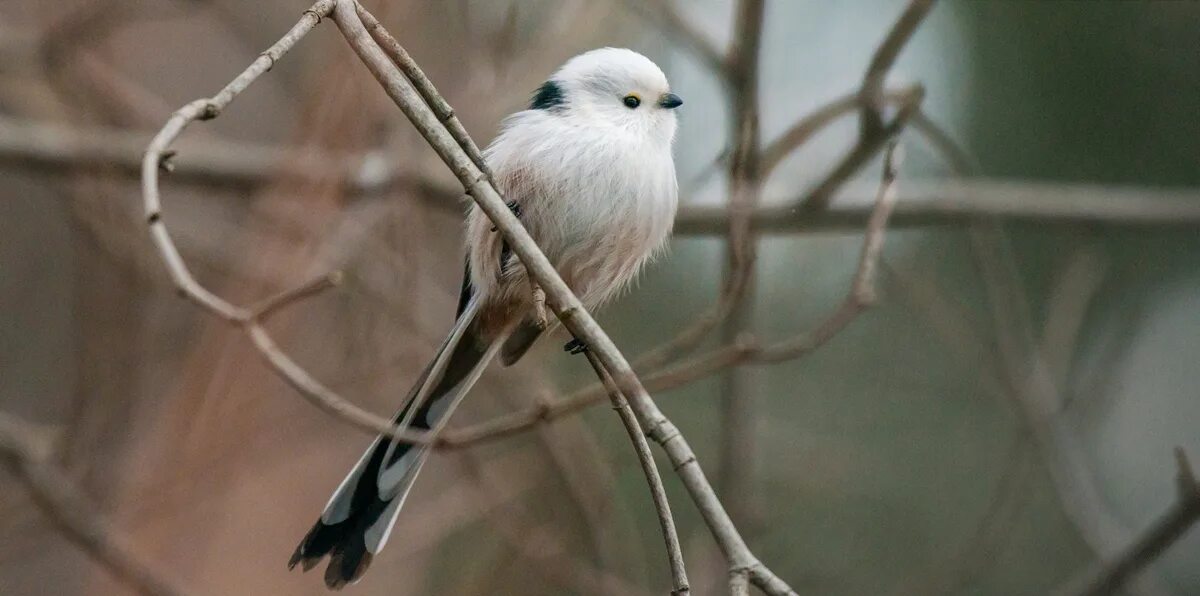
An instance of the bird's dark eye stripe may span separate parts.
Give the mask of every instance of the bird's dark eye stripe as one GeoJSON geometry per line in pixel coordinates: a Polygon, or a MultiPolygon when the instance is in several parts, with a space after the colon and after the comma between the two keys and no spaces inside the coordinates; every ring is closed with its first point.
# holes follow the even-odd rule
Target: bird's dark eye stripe
{"type": "Polygon", "coordinates": [[[635,95],[628,95],[623,98],[623,102],[625,106],[631,109],[634,109],[640,106],[641,100],[635,95]]]}

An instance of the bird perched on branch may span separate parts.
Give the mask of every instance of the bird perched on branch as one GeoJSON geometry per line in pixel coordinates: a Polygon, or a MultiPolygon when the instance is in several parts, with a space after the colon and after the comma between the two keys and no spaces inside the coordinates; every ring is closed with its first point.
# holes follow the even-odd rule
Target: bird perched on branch
{"type": "MultiPolygon", "coordinates": [[[[665,75],[651,60],[629,49],[603,48],[571,58],[538,89],[529,107],[506,118],[500,133],[484,152],[498,188],[535,241],[586,308],[597,308],[626,288],[644,264],[662,249],[671,231],[677,205],[677,183],[671,149],[677,125],[674,110],[683,103],[670,89],[665,75]]],[[[435,357],[416,382],[394,420],[403,427],[433,429],[450,414],[496,355],[505,366],[516,362],[548,328],[541,293],[485,214],[474,204],[467,217],[467,267],[455,325],[435,357]]],[[[374,556],[384,546],[402,505],[428,455],[428,448],[378,437],[335,491],[319,519],[295,550],[288,567],[301,563],[307,571],[329,554],[325,583],[334,590],[361,578],[374,556]]],[[[566,347],[573,352],[587,348],[575,340],[566,347]]]]}

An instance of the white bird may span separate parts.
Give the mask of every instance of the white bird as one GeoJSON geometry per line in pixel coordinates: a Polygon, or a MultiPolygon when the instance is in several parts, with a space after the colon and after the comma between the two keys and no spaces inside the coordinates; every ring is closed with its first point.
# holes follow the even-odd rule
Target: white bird
{"type": "MultiPolygon", "coordinates": [[[[646,262],[661,251],[671,231],[677,207],[677,183],[671,149],[677,125],[674,111],[683,101],[671,92],[665,75],[651,60],[629,49],[602,48],[571,58],[538,89],[528,109],[510,115],[484,154],[500,192],[565,281],[588,310],[600,306],[625,289],[646,262]]],[[[482,211],[473,204],[467,216],[467,267],[455,325],[433,361],[425,369],[394,420],[418,429],[432,429],[447,417],[498,353],[504,366],[516,362],[545,330],[534,306],[533,290],[526,272],[482,211]]],[[[330,555],[324,582],[334,590],[359,579],[387,540],[401,507],[428,454],[427,448],[377,438],[332,496],[316,524],[298,546],[288,565],[310,569],[330,555]]],[[[587,348],[575,340],[566,346],[572,352],[587,348]]]]}

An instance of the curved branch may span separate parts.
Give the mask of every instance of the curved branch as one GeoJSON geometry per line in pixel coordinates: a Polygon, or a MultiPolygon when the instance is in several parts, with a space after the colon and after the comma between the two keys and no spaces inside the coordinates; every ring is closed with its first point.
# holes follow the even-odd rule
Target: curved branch
{"type": "Polygon", "coordinates": [[[389,420],[371,413],[353,404],[319,382],[282,351],[260,323],[261,319],[280,307],[333,285],[333,278],[287,291],[252,308],[235,305],[216,295],[195,280],[171,237],[165,222],[159,187],[159,174],[174,151],[169,148],[191,122],[214,118],[245,89],[266,72],[333,9],[334,0],[320,0],[305,12],[297,24],[216,95],[212,98],[195,100],[174,113],[149,144],[142,162],[142,186],[145,216],[153,240],[179,294],[210,313],[239,327],[250,337],[252,343],[274,371],[311,403],[338,419],[364,430],[412,443],[427,444],[432,441],[430,435],[398,428],[389,420]]]}

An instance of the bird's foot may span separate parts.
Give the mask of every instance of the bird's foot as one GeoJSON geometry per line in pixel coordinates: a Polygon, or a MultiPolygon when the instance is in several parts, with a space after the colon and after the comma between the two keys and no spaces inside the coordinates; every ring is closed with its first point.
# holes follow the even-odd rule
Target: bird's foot
{"type": "Polygon", "coordinates": [[[573,339],[565,344],[563,350],[573,355],[583,353],[588,351],[588,345],[581,340],[572,338],[573,339]]]}

